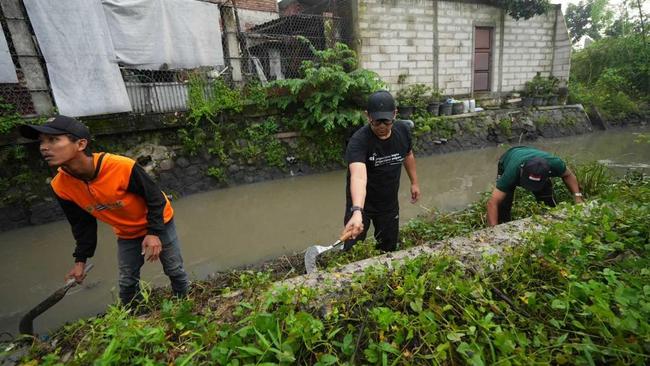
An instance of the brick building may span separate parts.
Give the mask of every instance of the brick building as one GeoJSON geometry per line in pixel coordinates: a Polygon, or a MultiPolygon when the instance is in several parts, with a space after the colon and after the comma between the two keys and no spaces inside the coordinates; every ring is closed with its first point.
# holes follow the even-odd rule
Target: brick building
{"type": "MultiPolygon", "coordinates": [[[[569,75],[571,46],[563,15],[558,5],[552,8],[548,13],[525,20],[516,21],[502,10],[479,0],[349,0],[348,12],[336,14],[342,17],[350,17],[354,36],[353,47],[358,51],[361,66],[376,72],[395,90],[416,83],[422,83],[436,87],[446,94],[452,95],[497,96],[523,88],[525,82],[529,80],[538,72],[546,76],[551,74],[566,82],[569,75]]],[[[295,3],[303,4],[306,0],[283,0],[280,4],[280,11],[301,9],[295,3]]]]}

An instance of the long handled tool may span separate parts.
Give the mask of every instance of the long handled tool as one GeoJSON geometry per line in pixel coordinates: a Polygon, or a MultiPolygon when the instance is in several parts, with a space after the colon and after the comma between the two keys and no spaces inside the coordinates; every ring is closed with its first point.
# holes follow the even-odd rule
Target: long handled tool
{"type": "MultiPolygon", "coordinates": [[[[19,324],[19,332],[22,334],[26,334],[33,335],[33,320],[41,314],[46,311],[61,300],[69,290],[78,283],[74,279],[69,279],[66,284],[36,306],[23,316],[19,324]]],[[[91,263],[86,266],[84,272],[84,277],[95,265],[91,263]]]]}
{"type": "Polygon", "coordinates": [[[329,246],[323,246],[315,245],[310,247],[306,250],[304,260],[306,272],[308,274],[313,272],[317,270],[316,262],[318,255],[331,250],[335,249],[337,250],[342,249],[345,240],[346,240],[350,237],[346,235],[341,237],[336,242],[329,246]]]}

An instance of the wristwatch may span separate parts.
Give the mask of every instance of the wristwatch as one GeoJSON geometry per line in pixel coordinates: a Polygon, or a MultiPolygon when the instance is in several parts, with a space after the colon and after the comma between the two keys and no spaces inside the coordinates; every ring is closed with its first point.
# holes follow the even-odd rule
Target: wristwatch
{"type": "Polygon", "coordinates": [[[363,215],[363,208],[359,206],[354,206],[354,205],[350,207],[350,213],[354,213],[356,211],[360,211],[363,215]]]}
{"type": "Polygon", "coordinates": [[[575,195],[573,196],[577,197],[581,197],[584,195],[580,192],[577,192],[573,194],[575,195]]]}

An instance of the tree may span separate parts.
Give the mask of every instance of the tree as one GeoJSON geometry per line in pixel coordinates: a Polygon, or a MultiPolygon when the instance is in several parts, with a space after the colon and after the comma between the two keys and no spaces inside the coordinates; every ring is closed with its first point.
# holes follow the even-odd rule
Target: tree
{"type": "Polygon", "coordinates": [[[517,20],[522,19],[528,19],[536,15],[540,15],[546,13],[550,7],[550,2],[547,0],[494,0],[495,5],[505,9],[510,16],[517,20]]]}
{"type": "Polygon", "coordinates": [[[602,38],[602,34],[612,21],[613,12],[607,8],[608,0],[588,0],[584,2],[582,0],[577,4],[568,4],[565,19],[566,17],[567,26],[572,37],[572,43],[576,42],[586,35],[594,39],[598,39],[602,38]]]}
{"type": "Polygon", "coordinates": [[[605,35],[609,37],[623,37],[635,34],[641,34],[644,39],[646,35],[646,16],[643,12],[641,0],[624,0],[618,9],[618,17],[605,30],[605,35]]]}

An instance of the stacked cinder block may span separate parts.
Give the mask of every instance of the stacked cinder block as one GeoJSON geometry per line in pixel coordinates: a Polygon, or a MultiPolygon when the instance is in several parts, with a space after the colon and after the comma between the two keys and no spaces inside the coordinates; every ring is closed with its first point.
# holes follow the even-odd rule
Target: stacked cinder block
{"type": "Polygon", "coordinates": [[[377,72],[394,90],[416,83],[422,83],[440,88],[445,94],[456,95],[473,93],[474,36],[476,27],[493,27],[491,46],[490,69],[490,91],[506,93],[524,88],[525,83],[539,72],[544,76],[553,75],[566,80],[569,72],[571,46],[564,18],[559,9],[552,9],[546,14],[516,21],[499,8],[482,3],[469,1],[395,0],[358,0],[358,27],[360,58],[363,67],[377,72]]]}

